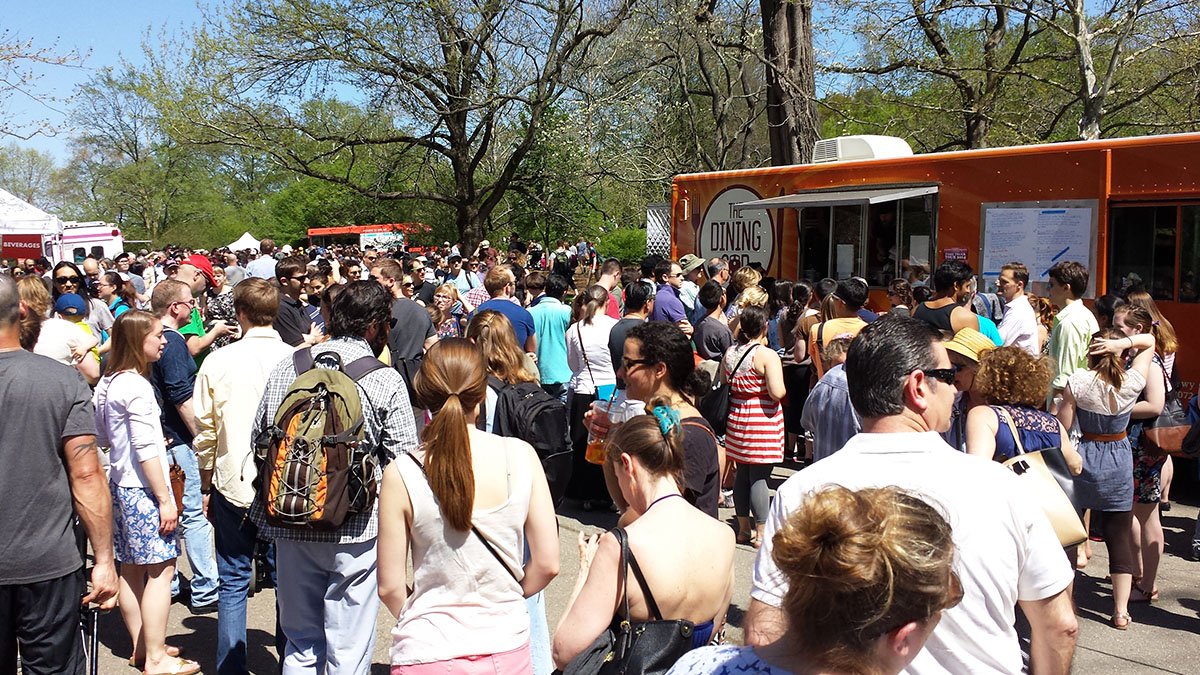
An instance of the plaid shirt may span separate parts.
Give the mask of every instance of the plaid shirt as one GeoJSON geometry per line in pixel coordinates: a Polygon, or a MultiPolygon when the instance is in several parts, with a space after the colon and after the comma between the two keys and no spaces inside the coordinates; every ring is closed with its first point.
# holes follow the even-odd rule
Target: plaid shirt
{"type": "MultiPolygon", "coordinates": [[[[379,462],[374,475],[380,485],[383,471],[393,459],[417,447],[418,442],[413,411],[408,398],[407,388],[400,374],[392,368],[383,368],[371,372],[359,381],[365,423],[364,444],[376,450],[379,462]]],[[[265,507],[257,494],[250,508],[250,518],[258,526],[260,538],[342,544],[361,543],[377,538],[378,531],[378,499],[370,511],[352,515],[338,529],[325,531],[294,528],[282,528],[269,525],[266,520],[265,507]]],[[[274,422],[275,415],[296,375],[292,359],[285,359],[271,373],[255,418],[252,439],[274,422]]],[[[335,351],[347,365],[362,356],[374,356],[367,342],[360,338],[335,338],[312,347],[314,358],[320,363],[319,354],[335,351]]]]}

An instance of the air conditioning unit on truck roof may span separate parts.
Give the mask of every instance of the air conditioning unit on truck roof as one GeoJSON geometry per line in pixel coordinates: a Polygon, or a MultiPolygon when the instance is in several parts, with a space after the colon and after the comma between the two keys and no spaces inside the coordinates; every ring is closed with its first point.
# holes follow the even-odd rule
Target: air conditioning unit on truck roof
{"type": "Polygon", "coordinates": [[[903,138],[877,135],[857,135],[818,140],[814,146],[812,164],[856,160],[893,158],[913,156],[912,149],[903,138]]]}

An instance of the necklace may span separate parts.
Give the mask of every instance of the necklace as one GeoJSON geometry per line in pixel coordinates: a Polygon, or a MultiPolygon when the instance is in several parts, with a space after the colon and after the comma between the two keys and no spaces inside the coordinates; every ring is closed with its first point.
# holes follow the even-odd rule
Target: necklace
{"type": "Polygon", "coordinates": [[[682,497],[682,495],[678,493],[672,493],[659,497],[652,501],[642,513],[644,514],[650,510],[654,505],[666,499],[674,497],[682,497]]]}

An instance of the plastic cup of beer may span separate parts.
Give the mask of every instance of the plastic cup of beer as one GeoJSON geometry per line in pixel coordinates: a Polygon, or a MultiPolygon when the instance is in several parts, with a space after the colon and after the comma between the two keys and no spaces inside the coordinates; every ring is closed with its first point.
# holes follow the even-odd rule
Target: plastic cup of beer
{"type": "MultiPolygon", "coordinates": [[[[589,428],[588,442],[584,458],[590,463],[598,465],[603,465],[606,459],[606,441],[604,436],[599,436],[589,428]]],[[[593,425],[598,421],[603,421],[603,426],[607,429],[609,420],[609,409],[612,401],[604,400],[596,400],[591,403],[593,425]]]]}

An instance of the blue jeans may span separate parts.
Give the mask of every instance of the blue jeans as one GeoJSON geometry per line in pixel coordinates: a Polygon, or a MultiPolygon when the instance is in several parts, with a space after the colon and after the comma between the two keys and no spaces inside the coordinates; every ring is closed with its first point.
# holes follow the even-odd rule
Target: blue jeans
{"type": "Polygon", "coordinates": [[[216,550],[216,562],[220,577],[218,593],[217,664],[219,675],[243,675],[247,674],[246,609],[252,571],[252,564],[257,528],[246,516],[247,510],[230,504],[219,492],[214,491],[210,499],[209,512],[213,525],[216,550]]]}
{"type": "MultiPolygon", "coordinates": [[[[207,605],[217,602],[218,572],[213,551],[213,531],[211,523],[204,517],[198,463],[195,454],[189,445],[181,444],[169,448],[168,452],[182,468],[185,474],[185,486],[183,498],[183,511],[178,522],[183,535],[189,565],[193,573],[190,585],[192,607],[207,605]]],[[[172,585],[172,594],[177,594],[180,575],[177,565],[176,577],[172,585]]]]}

